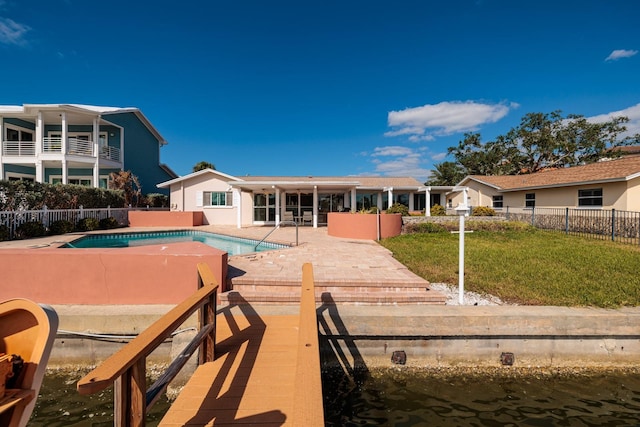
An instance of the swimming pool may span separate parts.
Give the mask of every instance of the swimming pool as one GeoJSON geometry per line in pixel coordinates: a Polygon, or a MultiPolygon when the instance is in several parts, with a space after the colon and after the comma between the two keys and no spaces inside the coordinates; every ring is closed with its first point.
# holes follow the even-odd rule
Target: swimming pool
{"type": "Polygon", "coordinates": [[[97,234],[88,235],[67,243],[59,248],[118,248],[195,241],[226,251],[230,256],[289,247],[286,245],[269,242],[263,242],[256,246],[260,242],[257,240],[234,237],[207,232],[191,230],[178,230],[176,231],[146,232],[127,233],[97,234]]]}

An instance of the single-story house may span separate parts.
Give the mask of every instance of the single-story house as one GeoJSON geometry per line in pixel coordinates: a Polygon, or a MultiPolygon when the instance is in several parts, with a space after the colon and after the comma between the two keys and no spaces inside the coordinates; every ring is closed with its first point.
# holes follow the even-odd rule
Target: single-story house
{"type": "Polygon", "coordinates": [[[401,177],[359,177],[269,176],[255,176],[235,177],[213,169],[206,169],[161,183],[158,188],[169,189],[171,209],[175,211],[202,211],[205,223],[215,225],[232,225],[241,226],[276,224],[283,220],[294,220],[300,224],[317,226],[326,224],[328,212],[357,211],[374,207],[384,211],[394,203],[402,203],[412,211],[424,211],[428,216],[430,206],[444,199],[444,195],[454,187],[426,187],[413,178],[401,177]],[[429,199],[429,206],[424,205],[429,199]]]}
{"type": "MultiPolygon", "coordinates": [[[[464,178],[458,185],[458,189],[467,188],[467,206],[488,206],[498,210],[509,207],[516,208],[548,207],[557,208],[564,207],[590,209],[612,209],[630,211],[640,211],[640,156],[625,156],[618,159],[606,160],[586,165],[541,171],[533,174],[502,176],[485,176],[471,175],[464,178]]],[[[447,195],[447,207],[454,207],[463,202],[463,191],[454,191],[447,195]]]]}

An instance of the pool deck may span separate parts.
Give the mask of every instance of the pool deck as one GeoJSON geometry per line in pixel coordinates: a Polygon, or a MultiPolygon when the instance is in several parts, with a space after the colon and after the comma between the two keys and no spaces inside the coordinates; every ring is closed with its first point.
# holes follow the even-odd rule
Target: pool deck
{"type": "MultiPolygon", "coordinates": [[[[239,293],[250,303],[274,303],[279,304],[298,303],[303,263],[313,264],[318,300],[327,303],[327,297],[338,303],[368,304],[445,304],[445,295],[429,289],[429,282],[416,275],[395,259],[388,250],[371,240],[347,239],[328,236],[326,228],[298,227],[298,246],[296,246],[296,228],[291,226],[277,229],[268,237],[268,241],[293,245],[289,248],[229,257],[228,280],[234,291],[239,293]]],[[[0,242],[0,249],[53,246],[76,239],[84,232],[33,239],[0,242]]],[[[273,228],[269,227],[248,227],[240,229],[230,226],[200,226],[193,229],[239,237],[261,240],[273,228]]],[[[177,229],[166,227],[130,227],[130,228],[102,231],[101,233],[154,231],[162,229],[177,229]]],[[[221,303],[227,302],[227,295],[223,294],[221,303]]]]}

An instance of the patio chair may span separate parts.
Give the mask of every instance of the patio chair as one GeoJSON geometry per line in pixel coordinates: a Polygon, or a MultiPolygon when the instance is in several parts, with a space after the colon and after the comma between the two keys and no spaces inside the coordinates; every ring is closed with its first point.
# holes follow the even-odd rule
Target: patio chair
{"type": "Polygon", "coordinates": [[[292,211],[285,211],[283,214],[283,216],[282,221],[286,221],[287,223],[282,225],[291,225],[291,223],[289,223],[294,221],[294,216],[292,211]]]}
{"type": "Polygon", "coordinates": [[[309,222],[311,225],[313,222],[312,211],[303,211],[302,221],[302,225],[305,225],[306,222],[309,222]]]}

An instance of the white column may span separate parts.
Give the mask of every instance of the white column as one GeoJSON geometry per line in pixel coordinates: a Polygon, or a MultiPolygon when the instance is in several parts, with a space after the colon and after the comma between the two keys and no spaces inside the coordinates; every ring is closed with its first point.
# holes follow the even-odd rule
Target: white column
{"type": "Polygon", "coordinates": [[[392,206],[393,202],[393,189],[391,186],[388,191],[388,204],[387,208],[389,208],[392,206]]]}
{"type": "Polygon", "coordinates": [[[231,191],[233,191],[233,196],[237,203],[236,210],[237,208],[237,227],[238,229],[242,228],[242,194],[240,189],[236,188],[235,188],[231,191]]]}
{"type": "Polygon", "coordinates": [[[124,147],[124,132],[125,132],[124,128],[120,128],[120,157],[121,167],[124,171],[125,160],[124,147]]]}
{"type": "Polygon", "coordinates": [[[377,196],[377,201],[376,206],[377,204],[378,211],[382,211],[383,207],[383,199],[382,197],[383,193],[381,192],[379,192],[377,196]]]}
{"type": "Polygon", "coordinates": [[[431,216],[430,212],[431,204],[430,193],[431,195],[431,187],[427,187],[425,191],[425,216],[431,216]]]}
{"type": "Polygon", "coordinates": [[[36,182],[43,183],[44,181],[44,170],[42,160],[37,159],[39,160],[36,160],[36,182]]]}
{"type": "Polygon", "coordinates": [[[65,112],[62,112],[61,117],[61,124],[62,128],[61,135],[62,139],[61,144],[62,154],[63,156],[67,154],[68,136],[67,121],[65,112]]]}
{"type": "Polygon", "coordinates": [[[349,192],[345,192],[344,194],[343,192],[343,199],[344,201],[343,206],[345,209],[349,209],[353,210],[352,207],[352,205],[350,203],[350,194],[349,192]]]}
{"type": "Polygon", "coordinates": [[[276,225],[280,223],[281,214],[280,197],[280,189],[278,188],[273,187],[271,188],[275,188],[275,204],[276,202],[275,211],[275,223],[276,225]]]}
{"type": "Polygon", "coordinates": [[[62,183],[64,184],[68,184],[68,176],[67,163],[64,157],[61,163],[62,173],[62,183]]]}
{"type": "Polygon", "coordinates": [[[415,193],[411,192],[409,194],[409,204],[408,208],[410,212],[415,210],[414,207],[414,197],[415,193]]]}
{"type": "Polygon", "coordinates": [[[38,115],[36,120],[35,133],[35,155],[37,156],[43,152],[43,147],[44,127],[43,123],[42,112],[38,112],[38,115]]]}
{"type": "Polygon", "coordinates": [[[353,188],[351,190],[351,212],[355,212],[357,208],[356,190],[357,189],[353,188]]]}
{"type": "Polygon", "coordinates": [[[317,186],[314,186],[313,191],[313,227],[317,229],[318,223],[318,193],[317,186]]]}
{"type": "Polygon", "coordinates": [[[100,115],[93,119],[93,155],[95,158],[93,168],[93,188],[99,188],[99,163],[100,159],[98,147],[99,133],[99,123],[100,115]]]}

